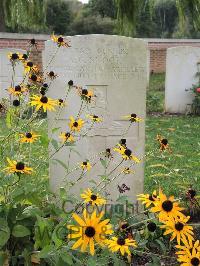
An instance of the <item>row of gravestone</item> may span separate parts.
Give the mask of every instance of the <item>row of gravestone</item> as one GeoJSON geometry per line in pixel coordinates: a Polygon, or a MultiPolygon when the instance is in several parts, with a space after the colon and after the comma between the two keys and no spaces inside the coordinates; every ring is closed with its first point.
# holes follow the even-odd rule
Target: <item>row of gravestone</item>
{"type": "MultiPolygon", "coordinates": [[[[118,187],[125,183],[130,189],[127,193],[131,199],[135,199],[135,195],[143,191],[144,165],[145,122],[146,104],[146,88],[148,87],[149,65],[149,56],[147,44],[142,40],[116,36],[96,35],[88,35],[84,36],[79,36],[69,37],[71,44],[71,48],[62,47],[57,51],[56,45],[48,40],[45,44],[45,49],[43,55],[44,68],[47,72],[52,70],[58,75],[49,91],[49,96],[53,98],[63,98],[66,94],[68,80],[72,80],[78,85],[94,88],[95,95],[97,95],[97,100],[94,112],[104,117],[103,123],[94,129],[89,131],[86,137],[82,138],[79,143],[77,152],[70,153],[70,161],[76,165],[78,162],[93,158],[93,164],[95,164],[96,155],[107,148],[112,147],[118,142],[123,134],[124,130],[128,125],[129,121],[124,121],[123,116],[129,114],[134,113],[143,118],[143,122],[135,124],[128,132],[128,136],[126,136],[128,146],[134,151],[136,155],[142,159],[142,162],[134,167],[134,173],[127,176],[125,180],[113,177],[119,173],[114,172],[110,177],[113,181],[112,184],[108,184],[104,190],[109,195],[114,199],[119,195],[118,187]],[[49,64],[50,59],[56,52],[57,54],[54,60],[49,64]]],[[[183,47],[169,48],[167,57],[166,82],[166,111],[177,112],[184,112],[186,104],[191,103],[191,97],[184,89],[190,87],[194,81],[195,65],[200,55],[200,48],[183,47]]],[[[73,172],[66,176],[66,170],[60,163],[56,163],[58,160],[66,164],[69,157],[69,148],[64,146],[53,158],[50,163],[50,173],[51,187],[55,191],[63,184],[75,180],[81,174],[81,170],[73,172]]],[[[68,130],[68,122],[71,115],[75,117],[80,107],[80,98],[74,93],[69,95],[68,106],[64,108],[58,117],[52,112],[48,114],[49,136],[52,137],[52,130],[55,126],[62,131],[68,130]]],[[[11,78],[12,69],[7,57],[8,50],[4,49],[0,51],[0,98],[5,97],[7,88],[11,78]]],[[[97,164],[89,173],[86,178],[81,179],[78,186],[73,186],[71,192],[77,194],[81,188],[85,188],[89,186],[92,178],[98,183],[102,177],[102,168],[97,164]]],[[[21,74],[23,70],[18,66],[15,73],[15,83],[20,82],[22,78],[21,74]]],[[[120,163],[119,159],[115,159],[112,165],[116,165],[120,163]]],[[[58,140],[57,132],[53,134],[53,138],[58,140]]],[[[16,51],[11,48],[11,52],[16,51]]]]}

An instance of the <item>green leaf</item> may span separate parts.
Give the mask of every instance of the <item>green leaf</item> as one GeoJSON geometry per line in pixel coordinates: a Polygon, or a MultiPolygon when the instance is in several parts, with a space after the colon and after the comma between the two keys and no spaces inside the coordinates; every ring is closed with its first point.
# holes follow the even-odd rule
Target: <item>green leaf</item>
{"type": "Polygon", "coordinates": [[[53,128],[52,131],[52,133],[54,133],[60,129],[60,127],[56,127],[58,128],[53,128]]]}
{"type": "Polygon", "coordinates": [[[0,218],[0,247],[2,247],[6,244],[10,237],[10,230],[9,228],[6,220],[2,218],[0,218]]]}
{"type": "Polygon", "coordinates": [[[7,112],[6,117],[6,124],[8,128],[11,128],[12,126],[13,117],[12,114],[12,109],[11,109],[7,112]]]}
{"type": "Polygon", "coordinates": [[[62,253],[61,252],[61,257],[64,262],[68,264],[66,265],[73,265],[73,260],[71,254],[66,252],[66,251],[62,253]]]}
{"type": "Polygon", "coordinates": [[[102,165],[105,169],[107,168],[107,164],[105,159],[104,161],[101,157],[100,160],[100,161],[102,165]]]}
{"type": "Polygon", "coordinates": [[[165,244],[159,239],[155,239],[155,241],[159,246],[164,254],[166,254],[167,249],[166,248],[165,244]]]}
{"type": "Polygon", "coordinates": [[[16,237],[23,237],[27,236],[31,234],[30,230],[26,227],[22,225],[17,225],[15,226],[14,226],[12,231],[12,235],[16,237]]]}
{"type": "Polygon", "coordinates": [[[52,138],[51,143],[53,146],[56,151],[58,148],[58,140],[57,142],[54,138],[53,140],[52,138]]]}

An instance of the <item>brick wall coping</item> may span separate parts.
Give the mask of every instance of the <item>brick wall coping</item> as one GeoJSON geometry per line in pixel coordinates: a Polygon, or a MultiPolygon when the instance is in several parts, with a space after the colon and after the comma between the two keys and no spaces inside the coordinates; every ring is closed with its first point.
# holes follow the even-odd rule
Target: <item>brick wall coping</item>
{"type": "Polygon", "coordinates": [[[200,39],[160,39],[148,38],[144,38],[144,40],[145,40],[149,43],[200,43],[200,39]]]}

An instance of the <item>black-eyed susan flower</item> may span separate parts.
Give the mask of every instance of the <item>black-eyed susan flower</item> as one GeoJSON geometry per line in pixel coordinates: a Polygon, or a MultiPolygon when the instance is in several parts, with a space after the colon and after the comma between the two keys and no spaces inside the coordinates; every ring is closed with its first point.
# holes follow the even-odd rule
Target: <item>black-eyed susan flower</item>
{"type": "Polygon", "coordinates": [[[126,167],[122,169],[122,173],[127,174],[135,173],[134,172],[134,171],[128,167],[126,167]]]}
{"type": "Polygon", "coordinates": [[[89,161],[85,161],[80,164],[80,165],[83,170],[85,170],[89,171],[91,168],[92,167],[89,161]]]}
{"type": "Polygon", "coordinates": [[[120,237],[112,237],[112,239],[111,240],[107,240],[107,244],[109,249],[114,253],[119,251],[124,257],[125,253],[131,256],[130,248],[133,247],[137,247],[137,244],[135,240],[133,239],[126,238],[120,237]]]}
{"type": "Polygon", "coordinates": [[[47,83],[44,83],[40,89],[40,93],[41,95],[45,95],[47,91],[49,86],[48,85],[47,83]]]}
{"type": "Polygon", "coordinates": [[[169,143],[167,139],[162,137],[162,136],[158,134],[157,137],[158,138],[156,138],[160,145],[160,149],[161,151],[168,150],[171,154],[172,151],[169,145],[169,143]]]}
{"type": "Polygon", "coordinates": [[[25,174],[31,174],[33,170],[32,168],[26,166],[25,163],[20,161],[18,162],[14,160],[12,160],[8,158],[7,159],[8,165],[4,170],[9,173],[12,174],[12,173],[25,174]]]}
{"type": "Polygon", "coordinates": [[[42,83],[43,80],[41,76],[37,74],[34,73],[29,75],[29,80],[33,82],[42,83]]]}
{"type": "Polygon", "coordinates": [[[122,158],[126,160],[132,160],[136,162],[137,163],[141,162],[140,161],[137,157],[133,155],[131,150],[126,147],[125,147],[121,145],[119,143],[117,148],[114,148],[114,152],[115,151],[122,155],[122,158]]]}
{"type": "Polygon", "coordinates": [[[147,225],[147,227],[148,231],[152,233],[156,231],[157,227],[157,225],[153,222],[149,222],[147,225]]]}
{"type": "Polygon", "coordinates": [[[20,141],[22,143],[32,143],[38,140],[38,139],[40,135],[36,134],[32,132],[28,132],[24,134],[20,134],[20,138],[21,136],[20,141]]]}
{"type": "Polygon", "coordinates": [[[89,103],[90,103],[93,97],[95,97],[94,92],[91,90],[89,90],[85,88],[80,87],[76,87],[78,90],[79,95],[80,95],[82,100],[84,100],[89,103]]]}
{"type": "Polygon", "coordinates": [[[57,73],[56,75],[54,71],[51,71],[47,73],[47,76],[52,80],[56,78],[57,77],[58,77],[57,73]]]}
{"type": "Polygon", "coordinates": [[[69,132],[62,132],[59,137],[60,138],[61,138],[63,143],[67,142],[68,143],[73,143],[75,141],[73,135],[69,132]]]}
{"type": "Polygon", "coordinates": [[[13,61],[13,63],[18,61],[19,59],[19,53],[18,52],[16,53],[11,53],[11,51],[8,55],[8,59],[9,58],[12,63],[13,61]]]}
{"type": "Polygon", "coordinates": [[[197,241],[190,243],[192,242],[187,242],[183,244],[185,245],[176,245],[176,249],[178,249],[178,251],[176,251],[176,254],[179,255],[187,255],[188,253],[189,252],[194,249],[195,249],[195,250],[200,252],[200,242],[199,240],[195,240],[197,241]]]}
{"type": "Polygon", "coordinates": [[[26,62],[24,61],[28,60],[28,55],[26,54],[19,54],[19,60],[23,62],[26,62]]]}
{"type": "Polygon", "coordinates": [[[32,63],[34,62],[29,61],[25,61],[24,63],[24,67],[25,73],[33,72],[38,73],[38,71],[39,71],[37,66],[32,63]]]}
{"type": "Polygon", "coordinates": [[[11,94],[15,96],[19,96],[25,92],[27,92],[27,88],[23,85],[15,85],[17,86],[8,88],[9,95],[10,94],[11,94]]]}
{"type": "Polygon", "coordinates": [[[97,214],[95,210],[91,215],[91,217],[84,209],[83,214],[83,218],[82,218],[75,213],[73,214],[73,218],[76,222],[79,225],[69,225],[67,226],[70,231],[70,233],[68,236],[69,239],[73,239],[78,238],[78,239],[74,244],[71,249],[76,249],[80,247],[81,248],[81,252],[85,252],[89,247],[90,254],[94,256],[95,250],[95,243],[101,246],[105,246],[106,239],[107,235],[111,235],[113,233],[112,226],[109,222],[111,220],[107,219],[102,221],[101,220],[105,212],[101,212],[97,214]]]}
{"type": "Polygon", "coordinates": [[[142,119],[138,117],[135,113],[132,114],[124,116],[124,118],[128,119],[131,123],[136,122],[141,122],[142,120],[142,119]]]}
{"type": "Polygon", "coordinates": [[[193,248],[192,250],[187,250],[187,253],[183,255],[179,255],[177,260],[180,262],[180,266],[200,266],[200,251],[196,250],[198,249],[193,248]]]}
{"type": "Polygon", "coordinates": [[[20,101],[16,99],[14,100],[13,101],[13,106],[17,107],[20,106],[20,101]]]}
{"type": "Polygon", "coordinates": [[[70,47],[70,41],[66,39],[63,38],[63,36],[55,36],[53,33],[51,37],[51,38],[53,42],[55,42],[56,43],[58,47],[64,46],[65,47],[70,47]]]}
{"type": "Polygon", "coordinates": [[[81,118],[80,118],[76,120],[71,116],[70,119],[69,126],[71,131],[75,131],[79,132],[83,126],[84,122],[81,118]]]}
{"type": "Polygon", "coordinates": [[[58,104],[61,108],[62,107],[66,106],[66,102],[62,99],[58,99],[58,104]]]}
{"type": "Polygon", "coordinates": [[[87,119],[88,118],[93,122],[98,123],[102,122],[102,118],[98,117],[100,116],[94,115],[86,115],[87,119]]]}
{"type": "Polygon", "coordinates": [[[88,203],[92,205],[98,205],[98,206],[102,205],[106,203],[106,200],[102,198],[99,194],[100,193],[96,193],[92,192],[88,187],[88,189],[84,191],[81,195],[81,196],[84,200],[84,203],[88,203]]]}
{"type": "Polygon", "coordinates": [[[158,198],[156,190],[154,190],[152,194],[140,194],[137,196],[139,201],[141,201],[146,207],[147,208],[154,204],[155,202],[156,201],[160,199],[158,198]]]}
{"type": "Polygon", "coordinates": [[[36,111],[37,111],[41,108],[43,108],[44,112],[48,111],[47,110],[51,111],[55,111],[55,106],[59,105],[57,104],[57,100],[52,99],[42,95],[43,96],[34,95],[30,97],[31,101],[30,102],[31,106],[36,106],[36,111]]]}
{"type": "Polygon", "coordinates": [[[162,191],[161,189],[160,189],[158,197],[159,197],[159,200],[156,200],[154,203],[155,206],[150,209],[150,211],[154,213],[158,213],[159,220],[162,222],[163,222],[169,219],[170,218],[174,218],[176,219],[179,215],[179,217],[183,217],[184,215],[180,212],[184,209],[183,208],[179,206],[179,204],[175,201],[174,196],[167,197],[162,191]]]}
{"type": "Polygon", "coordinates": [[[126,147],[126,139],[121,139],[119,143],[121,145],[125,147],[126,147]]]}
{"type": "Polygon", "coordinates": [[[73,80],[69,80],[68,83],[69,86],[73,86],[74,82],[73,84],[73,80]]]}
{"type": "Polygon", "coordinates": [[[171,234],[171,238],[170,241],[172,241],[176,238],[177,240],[177,244],[178,242],[179,246],[182,241],[185,244],[187,244],[188,240],[191,244],[194,239],[192,235],[194,235],[193,231],[193,227],[187,224],[187,223],[190,218],[191,217],[178,217],[176,218],[170,218],[166,221],[164,225],[160,226],[161,228],[167,230],[164,232],[164,236],[165,235],[171,234]]]}

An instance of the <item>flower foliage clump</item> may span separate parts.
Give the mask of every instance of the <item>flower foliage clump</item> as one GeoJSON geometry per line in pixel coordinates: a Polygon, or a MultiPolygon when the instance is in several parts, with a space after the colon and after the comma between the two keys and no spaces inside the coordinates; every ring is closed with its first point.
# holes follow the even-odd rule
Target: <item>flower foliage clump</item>
{"type": "MultiPolygon", "coordinates": [[[[161,188],[157,188],[151,193],[138,195],[138,201],[144,205],[144,210],[125,193],[131,193],[131,188],[126,183],[127,177],[134,178],[135,172],[134,167],[141,163],[144,158],[140,158],[136,151],[131,149],[126,136],[130,129],[143,121],[136,113],[124,114],[123,118],[126,122],[127,126],[122,133],[121,139],[112,147],[107,147],[94,157],[90,158],[83,158],[77,148],[81,140],[85,138],[92,129],[102,123],[104,119],[101,115],[94,113],[97,97],[94,89],[78,85],[71,79],[66,85],[66,91],[62,98],[54,99],[48,96],[48,91],[59,75],[52,70],[48,72],[48,67],[55,57],[58,49],[70,49],[70,43],[65,37],[52,35],[52,40],[57,48],[46,68],[42,70],[31,59],[31,54],[36,45],[35,39],[31,40],[29,49],[26,54],[14,53],[9,53],[8,58],[13,71],[11,83],[7,89],[8,97],[1,100],[0,104],[2,129],[0,139],[1,162],[2,166],[0,184],[0,259],[3,265],[28,265],[32,263],[40,265],[123,265],[134,263],[140,258],[145,263],[151,262],[158,266],[161,261],[174,262],[178,261],[182,266],[200,265],[200,244],[195,235],[195,231],[190,222],[190,217],[184,213],[184,209],[179,200],[171,196],[167,196],[161,188]],[[47,134],[46,112],[55,112],[55,126],[60,115],[70,104],[69,97],[72,93],[78,96],[81,104],[77,114],[69,117],[64,130],[59,127],[53,127],[47,134]],[[65,169],[64,184],[55,195],[49,188],[48,181],[48,169],[49,161],[65,169]],[[89,183],[90,187],[83,189],[79,183],[86,180],[97,165],[102,167],[102,173],[98,171],[97,175],[100,179],[94,177],[89,183]],[[117,204],[109,204],[112,199],[107,188],[115,185],[118,190],[117,204]],[[19,63],[25,68],[21,82],[16,83],[15,70],[19,63]],[[66,152],[67,164],[60,160],[55,156],[62,150],[66,152]],[[73,165],[71,157],[75,153],[80,160],[73,165]],[[79,186],[80,194],[73,195],[72,188],[79,186]],[[73,179],[68,178],[73,175],[73,179]]],[[[158,152],[166,152],[173,153],[167,140],[158,134],[157,139],[159,143],[158,152]]]]}

